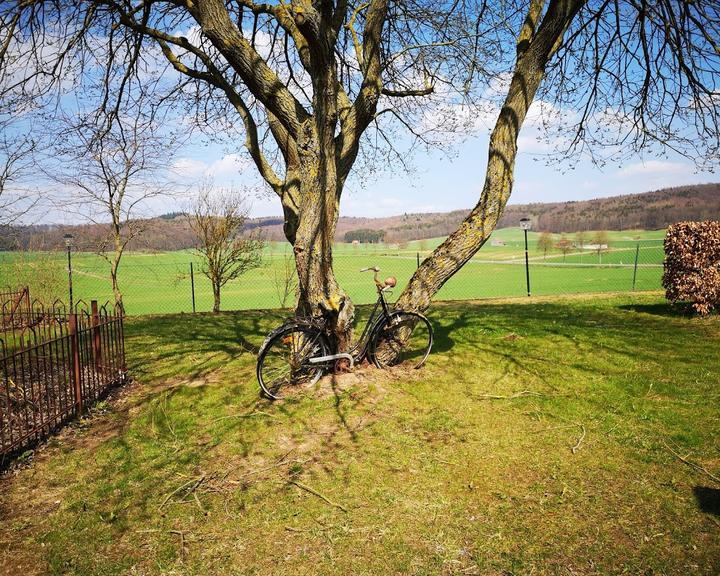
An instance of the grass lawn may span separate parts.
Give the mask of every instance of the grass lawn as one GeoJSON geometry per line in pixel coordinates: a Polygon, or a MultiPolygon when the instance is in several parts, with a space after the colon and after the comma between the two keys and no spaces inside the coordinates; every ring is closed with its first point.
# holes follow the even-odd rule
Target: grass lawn
{"type": "Polygon", "coordinates": [[[28,466],[0,480],[0,574],[260,575],[345,574],[720,574],[720,317],[692,318],[672,310],[658,294],[540,299],[435,305],[430,315],[436,330],[436,347],[425,369],[411,374],[362,368],[353,374],[324,378],[317,389],[278,404],[259,400],[253,372],[256,348],[280,316],[270,312],[135,318],[127,322],[127,352],[135,384],[51,441],[28,466]]]}
{"type": "MultiPolygon", "coordinates": [[[[663,231],[632,231],[610,232],[610,251],[602,254],[587,250],[574,250],[566,256],[554,249],[545,254],[537,250],[537,232],[531,232],[529,237],[531,289],[536,296],[607,291],[630,291],[633,287],[637,290],[657,290],[661,288],[663,254],[662,241],[663,231]],[[638,269],[636,274],[633,267],[638,245],[638,269]]],[[[123,258],[120,270],[120,284],[127,313],[131,315],[186,312],[192,312],[192,288],[189,263],[194,263],[196,306],[197,311],[211,311],[213,301],[211,284],[200,272],[201,263],[191,250],[161,253],[128,252],[123,258]]],[[[438,300],[458,300],[520,296],[526,294],[523,235],[518,227],[494,231],[492,238],[506,242],[505,246],[494,246],[489,241],[468,264],[445,285],[438,295],[438,300]]],[[[375,289],[368,275],[359,273],[360,267],[379,266],[384,273],[398,278],[397,296],[417,269],[417,256],[426,257],[443,238],[434,238],[401,245],[352,245],[340,243],[334,247],[334,269],[341,284],[355,302],[361,304],[375,302],[375,289]]],[[[288,243],[272,242],[266,248],[262,266],[227,284],[222,290],[222,308],[228,310],[277,308],[284,278],[284,258],[290,256],[291,249],[288,243]]],[[[106,301],[113,300],[107,263],[94,253],[76,253],[73,257],[73,286],[75,299],[106,301]]],[[[64,278],[65,253],[59,252],[50,257],[57,259],[61,280],[56,297],[67,300],[64,278]]],[[[0,286],[14,283],[13,279],[3,279],[3,263],[23,256],[13,253],[0,253],[0,286]]]]}

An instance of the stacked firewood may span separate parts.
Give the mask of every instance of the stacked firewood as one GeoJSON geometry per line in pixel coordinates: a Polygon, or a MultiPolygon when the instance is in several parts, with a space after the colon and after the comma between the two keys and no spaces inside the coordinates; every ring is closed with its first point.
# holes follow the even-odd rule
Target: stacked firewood
{"type": "Polygon", "coordinates": [[[715,308],[720,308],[720,221],[706,221],[702,222],[680,222],[669,227],[664,242],[665,253],[663,283],[667,298],[672,302],[690,302],[697,313],[705,315],[715,308]]]}

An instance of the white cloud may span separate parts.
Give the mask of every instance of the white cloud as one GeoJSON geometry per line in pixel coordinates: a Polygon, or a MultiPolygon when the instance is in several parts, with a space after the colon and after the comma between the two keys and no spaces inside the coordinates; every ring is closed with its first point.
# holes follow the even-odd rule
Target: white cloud
{"type": "Polygon", "coordinates": [[[526,153],[533,154],[546,153],[551,151],[552,147],[547,141],[539,140],[537,136],[525,135],[521,134],[518,138],[517,142],[518,146],[518,153],[526,153]]]}
{"type": "Polygon", "coordinates": [[[206,163],[200,160],[189,158],[178,158],[173,163],[170,170],[180,176],[191,178],[196,178],[202,176],[208,167],[206,163]]]}
{"type": "Polygon", "coordinates": [[[205,171],[205,175],[213,178],[220,179],[237,176],[242,172],[250,167],[250,160],[236,153],[227,154],[220,159],[213,162],[205,171]]]}
{"type": "Polygon", "coordinates": [[[678,162],[672,162],[656,160],[650,160],[648,161],[631,164],[619,170],[616,174],[617,177],[628,177],[647,176],[654,177],[684,175],[692,174],[693,168],[691,165],[678,162]]]}
{"type": "Polygon", "coordinates": [[[238,177],[244,171],[252,168],[252,162],[247,158],[237,153],[225,154],[222,158],[209,163],[198,159],[184,157],[176,160],[172,166],[172,171],[181,176],[192,178],[208,177],[220,183],[224,183],[238,177]]]}

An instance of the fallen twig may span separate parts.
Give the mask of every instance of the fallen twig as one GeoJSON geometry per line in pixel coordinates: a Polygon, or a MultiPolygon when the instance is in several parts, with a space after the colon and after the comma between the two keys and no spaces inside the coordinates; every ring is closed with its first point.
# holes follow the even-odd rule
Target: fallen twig
{"type": "Polygon", "coordinates": [[[332,501],[321,493],[310,487],[299,482],[295,480],[290,480],[290,483],[305,491],[318,497],[324,501],[328,504],[345,512],[349,511],[342,505],[332,501]]]}
{"type": "Polygon", "coordinates": [[[550,431],[577,427],[577,424],[572,423],[574,424],[569,424],[554,426],[547,428],[536,430],[532,432],[534,433],[541,433],[550,431]]]}
{"type": "Polygon", "coordinates": [[[193,493],[194,499],[197,505],[201,512],[205,515],[207,515],[207,512],[202,505],[196,491],[191,492],[193,493]]]}
{"type": "Polygon", "coordinates": [[[542,396],[542,394],[528,390],[524,390],[510,395],[495,395],[487,394],[475,395],[476,398],[481,399],[513,399],[521,397],[530,396],[542,396]]]}
{"type": "Polygon", "coordinates": [[[580,427],[582,431],[581,435],[578,440],[576,444],[571,448],[572,453],[575,454],[579,450],[582,443],[586,435],[586,430],[584,426],[585,425],[579,424],[580,427]]]}
{"type": "Polygon", "coordinates": [[[184,536],[185,532],[180,530],[170,530],[169,532],[180,536],[181,562],[185,563],[185,538],[184,536]]]}
{"type": "Polygon", "coordinates": [[[226,419],[235,418],[248,418],[257,415],[265,416],[270,418],[277,419],[277,416],[270,413],[259,410],[254,408],[248,411],[240,413],[227,415],[225,416],[219,417],[211,421],[211,423],[215,423],[226,419]]]}
{"type": "Polygon", "coordinates": [[[167,495],[161,504],[159,509],[162,509],[174,495],[181,491],[184,488],[191,486],[187,491],[184,496],[193,493],[200,485],[205,479],[204,475],[200,477],[193,479],[183,484],[167,495]]]}
{"type": "Polygon", "coordinates": [[[720,478],[711,473],[707,469],[700,465],[687,459],[687,458],[680,455],[676,452],[664,441],[662,442],[668,450],[677,458],[684,463],[695,470],[705,474],[715,482],[720,484],[720,478]]]}
{"type": "MultiPolygon", "coordinates": [[[[291,449],[290,451],[285,454],[277,461],[273,464],[265,467],[254,470],[251,470],[239,476],[238,478],[244,478],[280,467],[287,464],[291,462],[302,465],[306,463],[312,459],[310,458],[303,460],[297,460],[289,461],[285,459],[295,450],[291,449]]],[[[237,480],[230,480],[229,483],[237,483],[237,480]]]]}

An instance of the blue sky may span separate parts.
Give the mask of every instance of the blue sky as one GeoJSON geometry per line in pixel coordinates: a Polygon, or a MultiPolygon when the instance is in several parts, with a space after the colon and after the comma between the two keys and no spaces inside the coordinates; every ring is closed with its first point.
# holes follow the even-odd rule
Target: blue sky
{"type": "MultiPolygon", "coordinates": [[[[588,160],[580,160],[572,167],[570,161],[548,155],[545,143],[535,141],[530,127],[521,134],[514,189],[510,200],[511,204],[579,200],[643,192],[671,186],[720,181],[720,175],[709,172],[697,172],[692,162],[677,155],[660,158],[635,156],[622,165],[608,164],[601,169],[588,160]]],[[[488,140],[487,135],[478,135],[455,145],[455,154],[450,158],[439,152],[417,152],[413,158],[414,172],[408,175],[401,170],[384,170],[376,174],[373,181],[361,185],[352,179],[345,189],[341,205],[341,216],[386,216],[412,212],[440,212],[473,207],[478,200],[484,177],[488,140]]],[[[218,186],[232,185],[257,187],[259,181],[252,164],[241,156],[215,145],[203,148],[191,146],[181,152],[175,162],[185,176],[191,179],[210,175],[218,186]]],[[[252,216],[280,216],[282,212],[278,199],[262,194],[252,199],[252,216]]],[[[166,205],[169,211],[177,202],[168,200],[166,205]]]]}
{"type": "MultiPolygon", "coordinates": [[[[412,158],[411,174],[391,167],[380,169],[362,182],[352,176],[348,181],[341,203],[341,216],[381,217],[416,212],[442,212],[472,208],[478,201],[484,177],[487,154],[489,127],[485,123],[474,135],[454,143],[451,153],[416,151],[412,158]]],[[[720,181],[720,174],[697,171],[691,160],[675,155],[661,158],[634,156],[621,165],[609,163],[600,169],[587,159],[573,161],[548,153],[550,147],[543,141],[536,140],[537,130],[530,121],[520,134],[514,188],[509,204],[580,200],[643,192],[680,185],[720,181]]],[[[155,198],[142,212],[149,216],[184,210],[202,180],[210,177],[218,188],[231,187],[247,191],[252,216],[283,216],[279,200],[269,192],[265,192],[253,163],[240,149],[234,150],[230,144],[200,142],[200,138],[194,138],[178,151],[172,164],[173,179],[183,191],[172,197],[155,198]]],[[[56,184],[41,184],[39,192],[55,196],[53,204],[42,203],[23,221],[31,223],[77,224],[85,218],[63,208],[66,203],[56,184]]]]}

